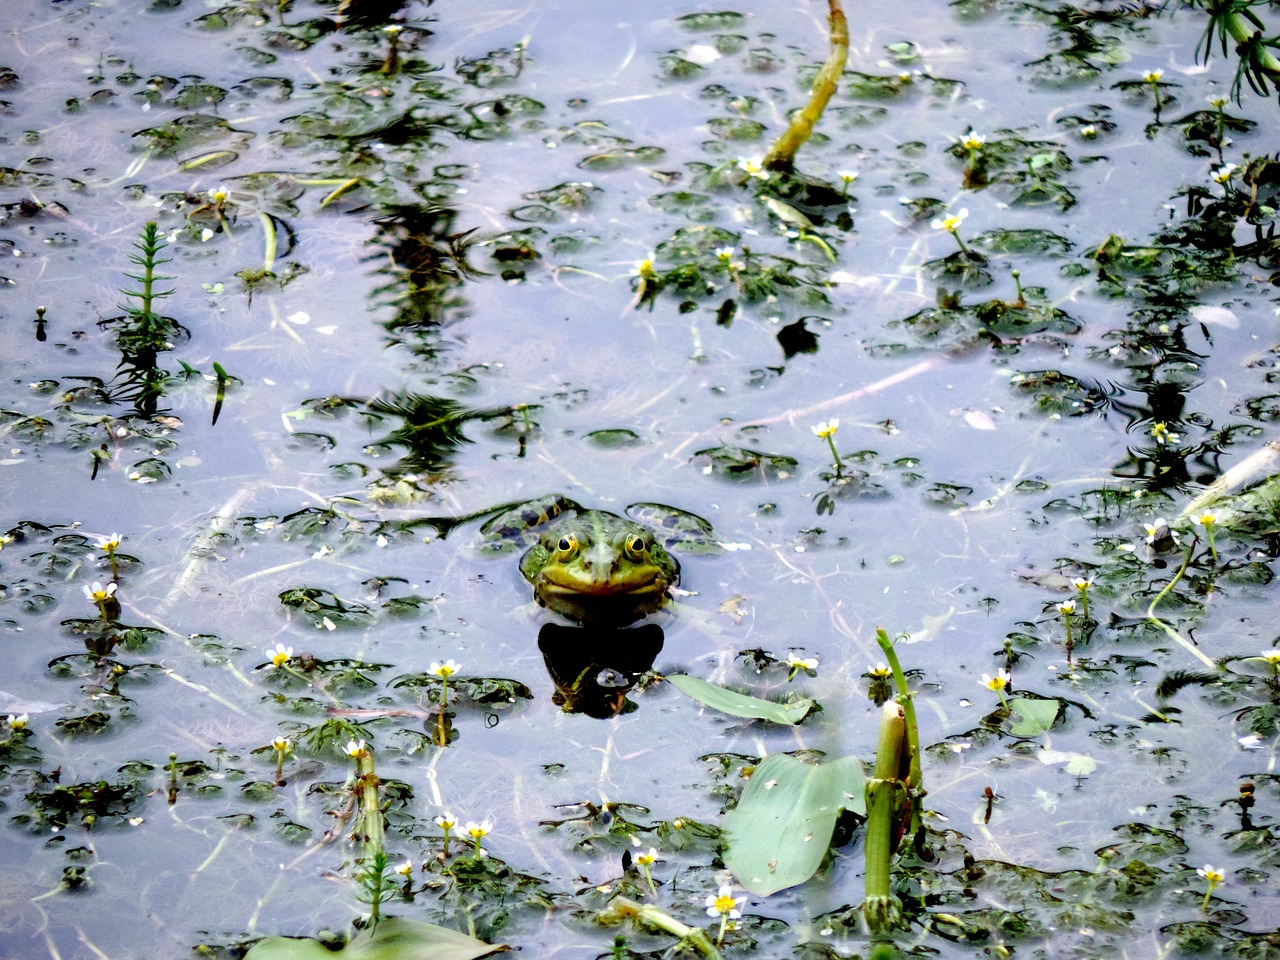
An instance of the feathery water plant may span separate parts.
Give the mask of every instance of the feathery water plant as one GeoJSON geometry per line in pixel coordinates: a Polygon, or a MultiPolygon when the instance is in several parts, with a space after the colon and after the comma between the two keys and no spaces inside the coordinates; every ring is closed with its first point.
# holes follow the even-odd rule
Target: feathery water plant
{"type": "Polygon", "coordinates": [[[138,273],[125,273],[126,277],[136,283],[139,287],[120,291],[128,299],[121,305],[124,315],[116,319],[116,343],[121,352],[120,374],[125,386],[122,397],[133,403],[139,416],[152,417],[157,413],[169,374],[157,365],[159,353],[173,348],[172,339],[183,330],[176,320],[157,313],[158,301],[173,294],[173,289],[160,289],[161,283],[174,277],[157,273],[159,266],[170,261],[159,255],[167,245],[155,222],[149,222],[144,227],[129,259],[138,269],[138,273]]]}

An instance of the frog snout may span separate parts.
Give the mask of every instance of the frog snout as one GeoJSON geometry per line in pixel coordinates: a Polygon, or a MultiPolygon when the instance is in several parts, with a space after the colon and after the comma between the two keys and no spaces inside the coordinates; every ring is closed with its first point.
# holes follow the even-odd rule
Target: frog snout
{"type": "Polygon", "coordinates": [[[583,565],[596,580],[607,580],[619,567],[619,558],[615,552],[609,549],[607,545],[594,545],[582,558],[583,565]]]}

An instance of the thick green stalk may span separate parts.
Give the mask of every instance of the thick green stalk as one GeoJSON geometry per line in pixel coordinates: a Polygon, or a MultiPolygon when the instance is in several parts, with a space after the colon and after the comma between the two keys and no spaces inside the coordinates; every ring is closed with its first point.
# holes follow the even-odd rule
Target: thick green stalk
{"type": "MultiPolygon", "coordinates": [[[[1248,9],[1238,12],[1231,9],[1232,3],[1212,3],[1208,8],[1210,15],[1221,22],[1227,33],[1240,45],[1244,45],[1260,36],[1266,25],[1248,9]]],[[[1257,49],[1257,66],[1269,74],[1275,80],[1280,81],[1280,60],[1260,44],[1257,49]]]]}
{"type": "Polygon", "coordinates": [[[356,836],[362,843],[364,859],[371,861],[376,854],[383,852],[385,836],[384,823],[378,796],[379,779],[375,772],[373,755],[371,750],[366,749],[357,759],[357,792],[360,812],[357,819],[356,836]]]}
{"type": "Polygon", "coordinates": [[[831,50],[816,79],[808,102],[802,110],[793,117],[788,128],[766,154],[763,163],[764,169],[781,172],[793,171],[795,154],[811,135],[827,104],[836,91],[847,61],[849,40],[847,22],[839,0],[828,0],[831,50]]]}
{"type": "Polygon", "coordinates": [[[891,867],[895,843],[895,817],[904,788],[901,773],[908,766],[903,755],[907,748],[906,722],[903,706],[888,700],[882,707],[882,717],[874,776],[868,779],[866,789],[867,818],[865,844],[866,864],[864,913],[873,931],[879,931],[893,925],[896,912],[891,892],[891,867]]]}

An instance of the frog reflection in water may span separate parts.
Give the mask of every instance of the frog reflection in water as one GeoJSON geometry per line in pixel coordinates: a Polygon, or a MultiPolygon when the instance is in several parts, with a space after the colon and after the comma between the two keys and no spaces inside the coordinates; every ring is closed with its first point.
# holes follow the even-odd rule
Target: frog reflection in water
{"type": "MultiPolygon", "coordinates": [[[[585,510],[564,497],[552,497],[527,503],[491,520],[483,529],[487,538],[508,538],[515,520],[523,526],[525,535],[538,535],[521,560],[520,571],[533,586],[537,602],[573,621],[594,625],[625,626],[661,609],[670,599],[669,590],[678,583],[680,567],[650,527],[607,511],[585,510]]],[[[710,525],[695,516],[654,504],[638,504],[631,508],[658,517],[660,522],[673,528],[679,525],[705,536],[710,525]]]]}

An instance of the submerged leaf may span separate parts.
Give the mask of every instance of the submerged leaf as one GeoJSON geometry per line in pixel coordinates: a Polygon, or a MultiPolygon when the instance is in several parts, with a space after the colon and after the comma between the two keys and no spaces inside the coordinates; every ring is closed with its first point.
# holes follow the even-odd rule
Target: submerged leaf
{"type": "Polygon", "coordinates": [[[409,919],[390,918],[380,922],[372,932],[361,932],[339,951],[332,951],[319,941],[311,938],[270,937],[255,944],[245,956],[245,960],[332,960],[337,956],[344,960],[461,960],[472,960],[507,948],[486,943],[451,929],[409,919]]]}
{"type": "Polygon", "coordinates": [[[785,704],[761,699],[738,693],[689,675],[676,674],[665,677],[679,690],[708,706],[733,716],[765,720],[791,725],[798,723],[808,714],[815,704],[813,700],[806,698],[785,704]]]}
{"type": "Polygon", "coordinates": [[[805,882],[817,871],[828,849],[838,816],[844,810],[865,814],[864,777],[861,763],[855,756],[818,764],[807,763],[785,754],[774,754],[758,765],[737,806],[726,814],[721,830],[728,841],[722,858],[742,886],[755,895],[766,895],[805,882]]]}
{"type": "Polygon", "coordinates": [[[1061,702],[1056,699],[1034,699],[1019,697],[1011,701],[1010,706],[1020,719],[1010,727],[1010,731],[1015,737],[1033,737],[1050,730],[1061,708],[1061,702]]]}

